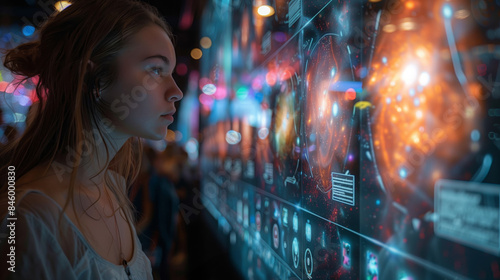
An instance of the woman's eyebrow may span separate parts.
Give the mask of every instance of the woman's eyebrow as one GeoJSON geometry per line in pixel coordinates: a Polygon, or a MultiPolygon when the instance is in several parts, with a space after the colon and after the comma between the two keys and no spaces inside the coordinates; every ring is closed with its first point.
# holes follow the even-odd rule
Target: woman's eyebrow
{"type": "Polygon", "coordinates": [[[170,63],[169,59],[166,57],[162,55],[161,55],[157,54],[159,55],[154,55],[144,58],[143,61],[147,60],[148,59],[155,58],[159,58],[164,61],[165,64],[169,65],[170,63]]]}

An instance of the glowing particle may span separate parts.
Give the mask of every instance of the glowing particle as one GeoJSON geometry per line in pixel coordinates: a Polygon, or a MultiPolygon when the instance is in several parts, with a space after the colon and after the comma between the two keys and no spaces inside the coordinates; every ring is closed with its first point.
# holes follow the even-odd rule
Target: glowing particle
{"type": "Polygon", "coordinates": [[[274,14],[274,8],[268,5],[263,5],[259,7],[257,11],[259,15],[263,16],[264,17],[268,17],[274,14]]]}
{"type": "Polygon", "coordinates": [[[382,60],[383,63],[386,64],[387,64],[388,60],[387,61],[387,57],[383,57],[382,60]]]}
{"type": "Polygon", "coordinates": [[[276,83],[276,74],[272,72],[270,72],[266,74],[266,82],[267,82],[269,86],[274,86],[276,83]]]}
{"type": "Polygon", "coordinates": [[[480,139],[480,134],[478,130],[473,130],[471,133],[471,140],[475,142],[479,141],[480,139]]]}
{"type": "Polygon", "coordinates": [[[381,202],[378,198],[376,201],[377,206],[378,205],[382,204],[381,203],[381,202]]]}
{"type": "Polygon", "coordinates": [[[356,98],[356,93],[354,89],[353,88],[349,88],[348,90],[347,88],[346,94],[346,98],[349,100],[355,100],[356,98]]]}
{"type": "Polygon", "coordinates": [[[447,4],[443,5],[443,7],[442,12],[444,17],[448,19],[452,17],[453,15],[453,11],[450,5],[448,4],[447,4]]]}
{"type": "Polygon", "coordinates": [[[396,101],[401,101],[402,100],[402,96],[400,95],[401,94],[397,95],[396,99],[398,100],[396,101]]]}
{"type": "Polygon", "coordinates": [[[208,107],[211,107],[213,105],[214,101],[213,97],[205,94],[201,94],[199,97],[200,103],[208,107]]]}
{"type": "Polygon", "coordinates": [[[207,84],[203,86],[202,91],[204,93],[208,95],[213,95],[216,91],[216,86],[213,84],[207,84]]]}
{"type": "Polygon", "coordinates": [[[31,25],[27,25],[23,27],[22,31],[25,36],[29,36],[33,35],[33,34],[35,31],[35,27],[31,25]]]}
{"type": "Polygon", "coordinates": [[[421,48],[419,48],[416,52],[417,56],[421,58],[424,58],[426,56],[426,52],[425,49],[421,48]]]}
{"type": "Polygon", "coordinates": [[[415,94],[415,89],[413,88],[412,87],[409,91],[409,95],[413,97],[415,94]]]}
{"type": "Polygon", "coordinates": [[[264,128],[260,128],[258,132],[258,134],[259,138],[263,140],[268,136],[269,132],[269,130],[267,128],[263,127],[264,128]]]}
{"type": "Polygon", "coordinates": [[[419,140],[418,134],[414,134],[412,138],[413,142],[416,144],[418,144],[420,142],[420,138],[419,140]]]}
{"type": "Polygon", "coordinates": [[[255,91],[260,91],[262,88],[262,83],[260,79],[259,78],[255,78],[252,82],[252,89],[257,90],[255,91]]]}
{"type": "Polygon", "coordinates": [[[389,104],[391,103],[391,98],[389,97],[386,98],[386,103],[389,104]]]}
{"type": "Polygon", "coordinates": [[[201,58],[202,56],[202,52],[199,48],[195,48],[191,50],[190,54],[193,59],[197,60],[201,58]]]}
{"type": "Polygon", "coordinates": [[[428,85],[430,81],[430,77],[429,73],[426,72],[422,72],[419,77],[419,83],[421,86],[425,86],[428,85]]]}
{"type": "Polygon", "coordinates": [[[330,74],[332,79],[334,77],[336,73],[336,69],[334,68],[333,67],[330,74]]]}
{"type": "Polygon", "coordinates": [[[191,138],[186,142],[185,147],[186,152],[190,153],[194,153],[197,152],[198,148],[198,143],[196,139],[195,138],[191,138]]]}
{"type": "Polygon", "coordinates": [[[17,99],[18,103],[22,106],[30,106],[32,103],[31,99],[28,97],[24,95],[14,95],[18,97],[17,99]]]}
{"type": "Polygon", "coordinates": [[[462,20],[470,16],[470,11],[465,9],[461,9],[463,10],[457,10],[455,13],[454,17],[458,19],[462,20]]]}
{"type": "Polygon", "coordinates": [[[421,110],[417,110],[416,115],[416,117],[420,119],[420,117],[421,119],[423,115],[421,110]]]}
{"type": "Polygon", "coordinates": [[[287,113],[287,115],[286,119],[283,119],[281,124],[281,128],[284,130],[287,128],[288,122],[289,115],[287,113]]]}
{"type": "Polygon", "coordinates": [[[334,103],[332,108],[332,112],[333,116],[337,116],[338,114],[338,104],[336,103],[334,103]]]}
{"type": "Polygon", "coordinates": [[[415,65],[411,64],[407,66],[406,66],[403,72],[401,77],[406,84],[410,84],[414,83],[417,77],[417,68],[415,65]]]}
{"type": "Polygon", "coordinates": [[[383,29],[384,32],[391,33],[395,31],[396,31],[396,26],[393,24],[388,24],[384,26],[383,29]]]}
{"type": "Polygon", "coordinates": [[[416,29],[417,25],[414,21],[410,20],[408,20],[401,23],[400,22],[399,28],[402,30],[408,31],[416,29]]]}
{"type": "Polygon", "coordinates": [[[419,106],[420,104],[420,100],[418,97],[414,99],[414,104],[415,106],[419,106]]]}
{"type": "Polygon", "coordinates": [[[178,63],[175,69],[175,70],[178,75],[183,76],[187,74],[188,70],[187,65],[183,63],[178,63]]]}
{"type": "Polygon", "coordinates": [[[202,39],[201,37],[200,43],[201,47],[205,49],[207,49],[211,47],[212,43],[211,39],[208,37],[203,37],[202,39]]]}
{"type": "Polygon", "coordinates": [[[245,99],[248,95],[248,88],[244,87],[240,87],[236,92],[236,97],[240,99],[245,99]]]}
{"type": "Polygon", "coordinates": [[[405,168],[401,168],[399,171],[399,176],[404,179],[407,177],[407,172],[405,168]]]}

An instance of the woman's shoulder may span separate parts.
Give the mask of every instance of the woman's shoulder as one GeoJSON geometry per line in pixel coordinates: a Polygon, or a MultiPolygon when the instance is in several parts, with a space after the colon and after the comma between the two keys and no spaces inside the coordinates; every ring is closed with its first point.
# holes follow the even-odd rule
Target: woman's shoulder
{"type": "Polygon", "coordinates": [[[0,218],[3,220],[9,218],[21,219],[29,216],[44,224],[54,231],[57,227],[57,219],[61,210],[59,205],[49,196],[40,190],[31,188],[29,189],[24,189],[17,190],[13,193],[4,195],[0,198],[0,218]]]}

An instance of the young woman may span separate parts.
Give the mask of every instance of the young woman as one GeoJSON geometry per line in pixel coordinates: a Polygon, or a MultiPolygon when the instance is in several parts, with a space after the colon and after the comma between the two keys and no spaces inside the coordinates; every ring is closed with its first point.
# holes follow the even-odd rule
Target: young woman
{"type": "Polygon", "coordinates": [[[151,263],[143,252],[135,230],[134,208],[127,196],[128,190],[138,175],[141,158],[135,158],[132,149],[137,143],[142,150],[141,138],[157,140],[164,138],[175,111],[174,103],[184,97],[171,76],[176,60],[170,29],[153,6],[134,0],[74,0],[70,6],[58,13],[52,14],[37,31],[37,39],[4,52],[4,66],[14,73],[29,78],[38,76],[36,91],[39,103],[23,135],[0,151],[0,279],[152,279],[151,263]]]}

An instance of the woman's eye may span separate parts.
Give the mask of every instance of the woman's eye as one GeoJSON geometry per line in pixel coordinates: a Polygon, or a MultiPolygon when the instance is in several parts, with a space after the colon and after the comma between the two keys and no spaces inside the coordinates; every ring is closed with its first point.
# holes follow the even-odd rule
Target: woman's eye
{"type": "Polygon", "coordinates": [[[149,71],[157,75],[160,75],[162,72],[162,68],[160,67],[151,67],[149,71]]]}

